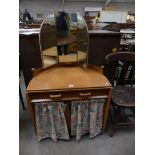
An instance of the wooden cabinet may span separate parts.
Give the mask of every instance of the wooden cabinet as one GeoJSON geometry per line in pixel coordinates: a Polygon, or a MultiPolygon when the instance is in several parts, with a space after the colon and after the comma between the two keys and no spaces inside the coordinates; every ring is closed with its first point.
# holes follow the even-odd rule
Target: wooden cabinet
{"type": "Polygon", "coordinates": [[[88,59],[88,63],[94,65],[101,67],[99,66],[104,66],[105,64],[105,56],[110,53],[116,48],[118,51],[120,46],[121,33],[117,32],[108,31],[104,30],[90,30],[89,32],[88,30],[89,36],[89,44],[88,59]]]}
{"type": "Polygon", "coordinates": [[[20,34],[19,37],[19,43],[20,59],[21,63],[25,82],[26,86],[27,86],[29,82],[32,78],[32,68],[38,68],[42,66],[42,61],[40,49],[39,40],[39,35],[37,34],[26,35],[20,34]]]}
{"type": "Polygon", "coordinates": [[[69,130],[70,130],[70,120],[71,116],[70,109],[70,105],[71,101],[76,100],[82,100],[96,98],[103,98],[105,99],[103,112],[103,126],[102,130],[106,129],[105,128],[108,115],[110,101],[111,93],[111,85],[107,78],[102,74],[102,70],[96,67],[89,66],[89,68],[85,68],[77,66],[75,67],[62,67],[60,63],[55,66],[51,66],[50,68],[46,69],[42,69],[37,71],[37,75],[33,77],[28,86],[26,92],[26,94],[29,106],[32,116],[33,124],[35,128],[35,120],[34,103],[40,102],[57,101],[64,101],[67,105],[66,112],[65,110],[65,115],[67,122],[69,130]],[[76,77],[75,75],[76,72],[76,77]]]}

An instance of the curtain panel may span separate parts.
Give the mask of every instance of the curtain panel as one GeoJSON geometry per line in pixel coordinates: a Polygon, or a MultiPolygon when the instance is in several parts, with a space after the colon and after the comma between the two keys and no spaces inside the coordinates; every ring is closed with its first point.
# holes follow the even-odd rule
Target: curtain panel
{"type": "Polygon", "coordinates": [[[52,138],[56,143],[58,139],[62,139],[69,140],[69,135],[67,127],[67,125],[64,113],[66,106],[63,102],[47,102],[45,103],[36,103],[35,105],[35,109],[36,127],[37,135],[38,141],[39,141],[45,138],[52,138]]]}
{"type": "Polygon", "coordinates": [[[103,112],[104,99],[92,99],[90,100],[84,100],[76,101],[72,101],[71,108],[71,135],[76,135],[76,140],[78,141],[80,140],[82,135],[90,133],[90,138],[92,138],[101,133],[102,128],[103,112]]]}
{"type": "MultiPolygon", "coordinates": [[[[90,133],[90,138],[92,138],[101,133],[102,127],[103,115],[103,111],[104,99],[92,99],[90,100],[85,100],[71,101],[71,136],[76,136],[76,140],[79,141],[83,135],[90,133]]],[[[65,102],[43,102],[41,103],[35,103],[35,112],[36,126],[36,130],[38,141],[39,141],[45,138],[50,138],[54,140],[56,143],[58,139],[70,140],[68,139],[70,139],[66,121],[65,115],[64,113],[66,108],[66,104],[63,103],[65,102]]]]}

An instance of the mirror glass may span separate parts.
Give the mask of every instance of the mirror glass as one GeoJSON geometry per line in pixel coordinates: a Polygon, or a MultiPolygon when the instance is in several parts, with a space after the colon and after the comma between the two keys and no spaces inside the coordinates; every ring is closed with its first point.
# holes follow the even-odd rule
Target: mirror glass
{"type": "Polygon", "coordinates": [[[77,51],[78,59],[78,63],[83,63],[87,68],[87,64],[88,50],[88,45],[89,43],[88,38],[89,40],[88,34],[88,30],[86,22],[84,18],[82,17],[84,16],[78,15],[77,16],[77,51]]]}
{"type": "Polygon", "coordinates": [[[47,67],[49,66],[57,63],[57,43],[56,32],[55,19],[54,14],[47,16],[44,20],[41,25],[39,37],[40,44],[40,48],[42,55],[41,53],[42,57],[43,67],[47,67]]]}
{"type": "Polygon", "coordinates": [[[58,14],[53,14],[46,17],[41,26],[40,31],[39,39],[40,43],[40,49],[42,53],[42,57],[43,67],[47,67],[54,64],[59,63],[65,63],[70,64],[74,63],[81,64],[84,66],[87,66],[87,61],[88,41],[88,31],[87,26],[85,20],[81,15],[77,15],[76,13],[70,13],[65,15],[65,20],[67,28],[64,33],[64,30],[59,32],[58,29],[59,28],[57,23],[59,22],[57,17],[59,16],[59,12],[58,14]]]}

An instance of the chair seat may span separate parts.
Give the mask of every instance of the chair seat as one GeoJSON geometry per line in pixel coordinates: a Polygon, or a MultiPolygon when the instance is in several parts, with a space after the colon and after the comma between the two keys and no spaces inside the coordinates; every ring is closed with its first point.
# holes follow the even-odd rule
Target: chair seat
{"type": "Polygon", "coordinates": [[[116,86],[118,87],[113,87],[112,90],[112,99],[113,103],[119,106],[124,107],[134,107],[135,105],[135,89],[134,87],[122,86],[116,86]]]}

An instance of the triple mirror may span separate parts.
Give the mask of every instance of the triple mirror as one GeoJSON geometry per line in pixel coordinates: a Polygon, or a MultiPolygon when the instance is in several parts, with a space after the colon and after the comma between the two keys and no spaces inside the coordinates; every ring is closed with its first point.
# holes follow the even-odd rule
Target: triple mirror
{"type": "Polygon", "coordinates": [[[71,14],[67,14],[67,23],[66,21],[68,28],[67,36],[63,36],[63,37],[58,36],[56,24],[56,15],[55,14],[49,15],[45,18],[41,25],[39,37],[40,47],[42,57],[43,67],[47,67],[58,63],[63,63],[70,64],[74,63],[81,64],[86,67],[87,66],[88,48],[88,31],[87,26],[85,20],[81,15],[74,13],[69,13],[71,14]]]}

